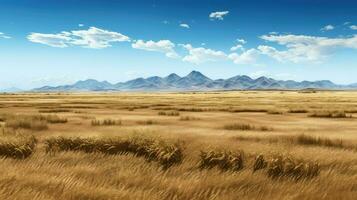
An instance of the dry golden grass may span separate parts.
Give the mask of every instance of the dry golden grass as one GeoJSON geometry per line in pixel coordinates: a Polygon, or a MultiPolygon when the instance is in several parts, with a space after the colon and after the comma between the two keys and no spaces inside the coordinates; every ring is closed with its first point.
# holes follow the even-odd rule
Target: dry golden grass
{"type": "Polygon", "coordinates": [[[352,116],[353,115],[348,115],[343,111],[317,111],[319,112],[314,112],[308,115],[309,117],[313,117],[328,118],[351,118],[352,116]]]}
{"type": "Polygon", "coordinates": [[[266,126],[258,126],[258,127],[254,125],[243,123],[231,123],[233,124],[228,124],[224,125],[223,129],[230,130],[240,130],[245,131],[254,130],[267,131],[271,131],[274,129],[266,126]]]}
{"type": "Polygon", "coordinates": [[[167,112],[163,111],[161,111],[157,113],[159,114],[157,115],[171,116],[179,116],[180,114],[180,113],[176,111],[172,111],[168,112],[167,110],[167,112]]]}
{"type": "Polygon", "coordinates": [[[91,125],[94,126],[115,126],[122,125],[122,121],[120,120],[109,119],[99,120],[95,119],[91,121],[91,125]]]}
{"type": "Polygon", "coordinates": [[[64,199],[178,199],[220,200],[253,199],[354,199],[357,195],[357,120],[356,116],[357,104],[357,93],[324,91],[312,92],[276,91],[239,91],[235,92],[157,93],[61,93],[54,94],[26,93],[8,95],[0,95],[0,158],[0,199],[36,199],[41,200],[64,199]],[[94,128],[91,121],[99,118],[99,124],[104,124],[104,119],[110,119],[109,125],[119,117],[121,121],[121,126],[103,125],[94,128]],[[327,112],[345,113],[347,117],[309,117],[310,114],[327,112]],[[38,115],[38,109],[57,115],[38,115]],[[180,112],[179,117],[169,117],[171,112],[180,112]],[[37,128],[36,123],[44,123],[48,128],[37,128]],[[224,129],[225,125],[233,125],[233,130],[224,129]],[[157,115],[163,110],[166,115],[157,115]],[[248,129],[239,125],[249,125],[248,129]]]}

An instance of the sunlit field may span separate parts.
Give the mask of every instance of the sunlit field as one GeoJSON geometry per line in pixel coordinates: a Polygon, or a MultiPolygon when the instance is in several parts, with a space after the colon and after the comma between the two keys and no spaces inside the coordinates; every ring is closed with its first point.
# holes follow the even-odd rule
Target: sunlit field
{"type": "Polygon", "coordinates": [[[138,93],[46,93],[0,94],[0,122],[1,126],[0,151],[0,199],[166,199],[232,199],[356,199],[357,193],[357,92],[341,91],[238,91],[234,92],[138,93]]]}

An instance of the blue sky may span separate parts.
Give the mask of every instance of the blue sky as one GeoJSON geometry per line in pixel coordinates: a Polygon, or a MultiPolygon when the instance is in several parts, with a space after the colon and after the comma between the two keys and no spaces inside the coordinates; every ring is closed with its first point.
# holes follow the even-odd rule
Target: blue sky
{"type": "Polygon", "coordinates": [[[329,79],[337,83],[347,84],[357,82],[357,1],[345,0],[334,1],[330,0],[273,0],[259,0],[254,1],[226,0],[165,0],[126,1],[102,0],[0,0],[0,88],[17,87],[25,89],[47,85],[55,85],[72,83],[76,81],[91,78],[113,82],[125,81],[137,77],[147,77],[153,75],[165,76],[173,72],[183,76],[193,70],[198,70],[212,78],[226,78],[240,74],[244,74],[256,77],[265,75],[276,79],[311,80],[329,79]]]}

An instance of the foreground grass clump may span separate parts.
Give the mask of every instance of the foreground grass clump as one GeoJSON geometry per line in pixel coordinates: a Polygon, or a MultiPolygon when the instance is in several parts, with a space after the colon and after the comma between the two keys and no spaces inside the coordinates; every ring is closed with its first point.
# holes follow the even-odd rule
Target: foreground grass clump
{"type": "Polygon", "coordinates": [[[94,126],[111,126],[122,125],[122,121],[120,120],[107,119],[101,120],[97,120],[95,119],[91,121],[91,125],[94,126]]]}
{"type": "Polygon", "coordinates": [[[293,178],[291,179],[297,180],[305,178],[311,178],[319,175],[320,169],[320,167],[318,163],[306,162],[295,160],[288,157],[278,156],[276,157],[271,159],[268,163],[267,168],[267,172],[268,176],[273,178],[286,177],[293,178]]]}
{"type": "Polygon", "coordinates": [[[317,112],[314,112],[308,115],[309,117],[326,118],[351,118],[352,116],[353,115],[348,115],[343,111],[321,111],[317,112]]]}
{"type": "Polygon", "coordinates": [[[102,139],[88,138],[70,138],[59,137],[55,138],[50,138],[45,140],[46,152],[67,151],[81,151],[87,153],[91,153],[98,152],[106,154],[124,154],[131,153],[137,156],[144,157],[149,161],[155,161],[159,163],[163,168],[168,168],[175,164],[181,163],[183,158],[183,148],[181,144],[177,143],[173,143],[157,139],[145,138],[137,138],[139,137],[131,138],[102,139]]]}
{"type": "Polygon", "coordinates": [[[34,151],[35,146],[37,142],[36,138],[32,136],[30,137],[16,137],[8,139],[1,138],[0,143],[0,157],[3,157],[17,159],[24,159],[30,156],[34,151]]]}
{"type": "Polygon", "coordinates": [[[254,163],[253,168],[253,172],[257,171],[258,170],[263,169],[267,167],[267,161],[265,160],[263,155],[261,154],[257,156],[254,163]]]}
{"type": "Polygon", "coordinates": [[[178,116],[181,114],[177,111],[170,111],[164,112],[166,111],[162,111],[158,112],[158,115],[169,116],[178,116]]]}
{"type": "Polygon", "coordinates": [[[265,126],[261,126],[257,127],[253,125],[249,124],[241,123],[231,123],[233,124],[228,124],[224,125],[223,129],[230,130],[238,130],[247,131],[251,130],[268,131],[272,131],[273,129],[269,127],[265,126]]]}
{"type": "Polygon", "coordinates": [[[231,170],[233,171],[237,171],[243,169],[244,160],[244,156],[243,151],[236,152],[228,151],[216,151],[210,150],[212,151],[201,151],[200,155],[200,159],[199,168],[203,169],[207,168],[210,169],[216,167],[223,171],[231,170]]]}

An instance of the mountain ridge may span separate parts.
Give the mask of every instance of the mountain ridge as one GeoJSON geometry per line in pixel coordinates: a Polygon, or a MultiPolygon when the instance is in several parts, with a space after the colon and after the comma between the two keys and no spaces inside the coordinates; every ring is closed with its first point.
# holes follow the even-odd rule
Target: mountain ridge
{"type": "Polygon", "coordinates": [[[247,90],[270,89],[290,89],[295,90],[315,88],[316,89],[357,89],[357,83],[346,85],[342,85],[336,84],[328,80],[308,81],[281,80],[277,80],[263,76],[254,79],[246,75],[239,75],[224,79],[217,79],[215,80],[208,77],[198,71],[192,71],[187,75],[182,77],[174,73],[172,73],[165,77],[153,76],[146,78],[141,77],[124,82],[121,82],[113,84],[106,81],[98,81],[94,79],[81,80],[71,85],[49,86],[45,86],[31,90],[34,91],[42,92],[61,91],[179,91],[202,90],[202,91],[209,90],[247,90]]]}

